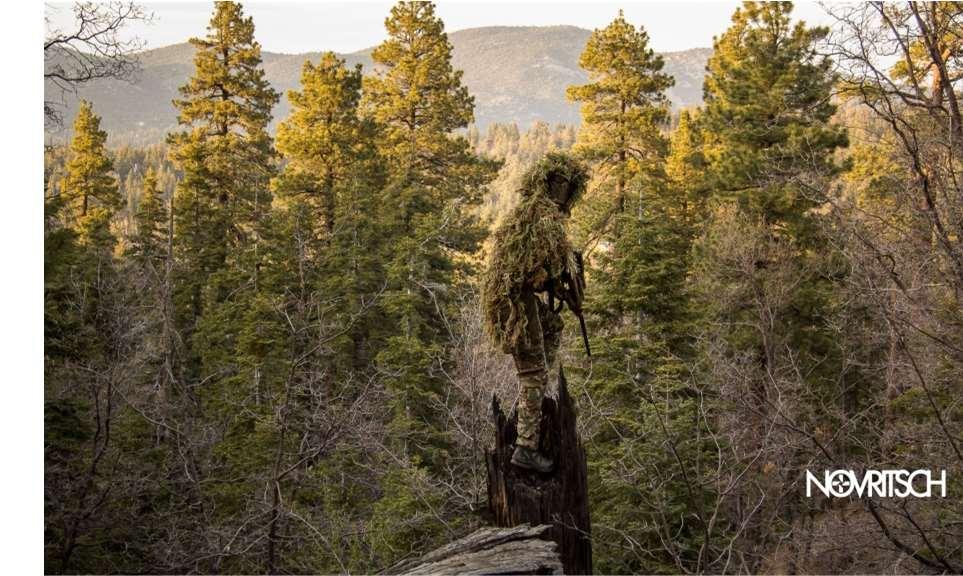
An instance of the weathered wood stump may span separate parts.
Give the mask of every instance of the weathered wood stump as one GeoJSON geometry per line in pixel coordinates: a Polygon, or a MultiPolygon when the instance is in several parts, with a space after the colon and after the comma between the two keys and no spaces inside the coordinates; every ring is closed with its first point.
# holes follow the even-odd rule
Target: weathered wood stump
{"type": "Polygon", "coordinates": [[[495,575],[506,574],[562,574],[562,566],[557,550],[557,544],[544,536],[552,528],[546,525],[534,527],[524,525],[513,528],[484,528],[435,550],[420,558],[396,567],[392,572],[409,576],[479,574],[495,575]]]}
{"type": "Polygon", "coordinates": [[[549,523],[552,527],[546,536],[557,543],[565,574],[590,574],[592,570],[592,554],[588,498],[586,457],[576,430],[576,411],[568,391],[563,371],[560,367],[557,399],[546,395],[542,402],[539,448],[553,459],[555,467],[551,473],[545,474],[519,469],[509,462],[515,447],[517,415],[514,411],[509,418],[503,413],[497,398],[493,398],[492,406],[496,430],[495,448],[486,454],[488,477],[488,503],[496,525],[508,527],[524,524],[537,525],[549,523]]]}

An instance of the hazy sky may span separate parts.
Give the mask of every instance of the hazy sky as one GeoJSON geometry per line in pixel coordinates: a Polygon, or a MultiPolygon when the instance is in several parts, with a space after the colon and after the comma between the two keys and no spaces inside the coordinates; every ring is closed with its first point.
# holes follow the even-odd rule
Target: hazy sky
{"type": "MultiPolygon", "coordinates": [[[[653,47],[659,52],[711,46],[712,37],[724,31],[739,1],[709,2],[480,2],[441,0],[436,10],[449,31],[492,25],[573,25],[589,29],[606,26],[623,7],[627,20],[648,29],[653,47]]],[[[257,38],[266,51],[290,53],[325,50],[350,52],[378,44],[384,37],[383,22],[393,2],[263,2],[244,2],[245,11],[254,18],[257,38]]],[[[144,39],[151,48],[182,42],[191,36],[203,35],[212,10],[212,2],[144,2],[144,6],[155,14],[154,25],[133,27],[129,30],[144,39]]],[[[796,17],[813,24],[829,22],[817,3],[796,2],[796,17]]],[[[48,4],[47,13],[55,25],[68,28],[73,19],[69,3],[48,4]]]]}

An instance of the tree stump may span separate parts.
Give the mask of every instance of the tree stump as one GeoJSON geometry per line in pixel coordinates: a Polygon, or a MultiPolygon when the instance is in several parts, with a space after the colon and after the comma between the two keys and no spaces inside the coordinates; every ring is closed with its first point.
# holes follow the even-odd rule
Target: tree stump
{"type": "Polygon", "coordinates": [[[566,380],[560,366],[557,399],[546,394],[542,401],[539,449],[553,459],[555,466],[551,473],[545,474],[517,468],[510,463],[517,435],[517,414],[513,411],[510,417],[504,416],[497,398],[493,398],[492,406],[496,431],[495,448],[486,454],[488,478],[488,503],[495,525],[505,527],[547,524],[553,526],[545,536],[557,543],[565,574],[590,574],[592,570],[592,552],[588,501],[586,456],[577,433],[575,407],[568,393],[566,380]]]}

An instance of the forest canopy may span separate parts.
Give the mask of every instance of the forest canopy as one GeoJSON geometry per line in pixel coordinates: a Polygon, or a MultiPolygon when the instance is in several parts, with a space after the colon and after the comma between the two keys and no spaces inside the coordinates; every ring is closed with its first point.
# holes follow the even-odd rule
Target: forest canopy
{"type": "MultiPolygon", "coordinates": [[[[434,3],[400,1],[389,10],[371,74],[328,51],[302,65],[299,86],[282,95],[268,82],[255,22],[237,2],[217,1],[206,29],[192,39],[193,73],[179,89],[176,124],[163,141],[149,146],[109,146],[96,101],[79,103],[68,142],[44,150],[44,564],[47,573],[375,573],[467,534],[485,523],[485,451],[493,442],[492,395],[511,408],[518,393],[511,362],[484,334],[478,291],[492,231],[519,201],[522,175],[548,152],[569,151],[590,169],[591,179],[568,224],[572,245],[584,253],[588,279],[584,306],[594,355],[586,357],[576,322],[567,322],[561,353],[587,454],[595,570],[601,573],[963,573],[963,173],[963,117],[958,86],[963,75],[963,6],[955,2],[832,4],[829,27],[795,20],[792,3],[743,2],[712,46],[700,105],[674,111],[668,94],[674,83],[644,26],[621,13],[589,36],[578,62],[586,77],[564,93],[581,112],[580,125],[497,123],[476,127],[475,106],[434,3]],[[946,498],[808,498],[805,473],[832,470],[925,469],[948,474],[946,498]],[[288,114],[271,116],[281,98],[288,114]]],[[[112,36],[121,73],[129,73],[128,46],[112,36]]]]}

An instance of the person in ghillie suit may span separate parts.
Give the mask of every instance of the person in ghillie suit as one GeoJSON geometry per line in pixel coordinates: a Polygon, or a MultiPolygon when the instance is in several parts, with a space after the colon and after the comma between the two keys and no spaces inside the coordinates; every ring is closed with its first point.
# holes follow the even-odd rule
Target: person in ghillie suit
{"type": "Polygon", "coordinates": [[[572,248],[566,235],[565,222],[573,205],[584,192],[588,176],[584,167],[570,156],[560,153],[549,153],[524,175],[520,203],[495,232],[493,247],[482,287],[483,313],[487,332],[498,349],[513,355],[521,390],[521,398],[518,408],[518,435],[512,461],[516,466],[546,472],[552,471],[553,462],[538,450],[541,403],[548,381],[548,370],[554,365],[563,324],[560,314],[561,306],[555,307],[555,300],[566,303],[572,311],[581,311],[583,287],[575,272],[572,248]]]}

